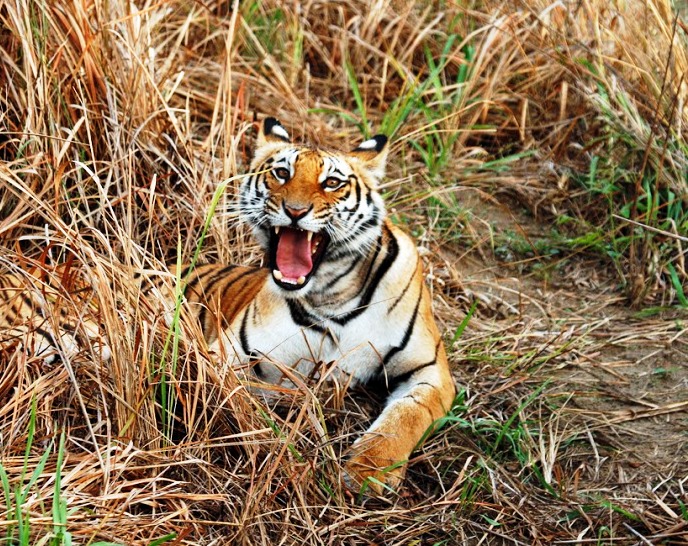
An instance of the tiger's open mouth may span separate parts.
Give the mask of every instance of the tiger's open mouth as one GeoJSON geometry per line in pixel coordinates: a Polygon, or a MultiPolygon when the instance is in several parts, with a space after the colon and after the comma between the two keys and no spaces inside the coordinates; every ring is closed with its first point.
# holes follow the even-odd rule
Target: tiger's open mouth
{"type": "Polygon", "coordinates": [[[269,259],[273,277],[278,285],[288,290],[297,290],[306,285],[319,266],[329,242],[329,238],[326,234],[287,227],[273,227],[270,236],[269,259]]]}

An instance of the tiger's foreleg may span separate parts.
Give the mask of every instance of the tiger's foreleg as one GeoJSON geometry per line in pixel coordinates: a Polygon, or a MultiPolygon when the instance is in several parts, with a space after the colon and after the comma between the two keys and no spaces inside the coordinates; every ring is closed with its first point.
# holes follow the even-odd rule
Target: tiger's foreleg
{"type": "Polygon", "coordinates": [[[345,467],[345,483],[354,490],[367,487],[378,493],[382,492],[384,485],[395,487],[403,478],[408,460],[412,452],[424,438],[434,424],[449,411],[455,394],[455,388],[449,371],[444,348],[440,345],[436,361],[433,365],[421,367],[405,381],[392,391],[382,412],[367,431],[351,447],[351,455],[345,467]]]}

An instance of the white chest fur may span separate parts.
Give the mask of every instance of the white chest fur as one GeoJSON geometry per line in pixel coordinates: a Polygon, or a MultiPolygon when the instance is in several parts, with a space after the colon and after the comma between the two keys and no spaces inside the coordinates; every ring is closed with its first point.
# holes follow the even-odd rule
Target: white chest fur
{"type": "Polygon", "coordinates": [[[260,312],[260,297],[255,303],[247,308],[244,316],[239,316],[225,337],[225,355],[242,355],[242,361],[254,359],[261,363],[259,368],[262,378],[271,382],[278,382],[283,375],[280,370],[287,367],[305,376],[310,375],[316,367],[344,382],[350,377],[356,381],[367,381],[382,365],[382,358],[403,334],[394,332],[394,326],[385,320],[386,308],[384,303],[374,303],[363,313],[342,325],[333,320],[321,318],[309,313],[299,319],[312,320],[309,324],[298,324],[294,319],[294,312],[286,301],[272,301],[269,315],[260,312]],[[246,353],[248,347],[251,354],[246,353]]]}
{"type": "Polygon", "coordinates": [[[436,344],[424,321],[415,319],[420,312],[422,284],[417,266],[418,258],[412,242],[404,236],[398,236],[398,257],[369,296],[359,295],[346,301],[321,307],[311,307],[305,298],[289,297],[269,280],[256,297],[236,318],[224,334],[224,355],[235,363],[245,364],[253,360],[255,373],[268,382],[279,382],[284,376],[283,370],[289,369],[307,376],[315,372],[330,374],[341,381],[353,380],[363,382],[380,373],[403,373],[410,357],[417,362],[433,361],[436,344]]]}

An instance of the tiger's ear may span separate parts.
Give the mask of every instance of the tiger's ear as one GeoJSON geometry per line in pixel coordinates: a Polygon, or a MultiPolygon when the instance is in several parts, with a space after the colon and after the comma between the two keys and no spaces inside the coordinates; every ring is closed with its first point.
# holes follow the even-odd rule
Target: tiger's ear
{"type": "Polygon", "coordinates": [[[269,117],[264,119],[261,125],[257,139],[257,146],[261,147],[269,143],[291,143],[291,137],[287,131],[278,120],[272,117],[269,117]]]}
{"type": "Polygon", "coordinates": [[[350,152],[350,155],[358,159],[378,178],[382,178],[384,174],[388,149],[387,146],[388,138],[384,135],[378,134],[358,145],[355,149],[350,152]]]}

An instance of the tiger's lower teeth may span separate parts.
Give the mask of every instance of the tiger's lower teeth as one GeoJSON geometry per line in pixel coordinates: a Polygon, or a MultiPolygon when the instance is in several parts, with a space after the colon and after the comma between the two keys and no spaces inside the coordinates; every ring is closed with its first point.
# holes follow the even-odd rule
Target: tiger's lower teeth
{"type": "Polygon", "coordinates": [[[276,269],[272,271],[273,277],[277,280],[287,284],[296,285],[301,285],[305,284],[306,280],[306,276],[300,276],[296,279],[290,278],[285,278],[281,271],[276,269]]]}

